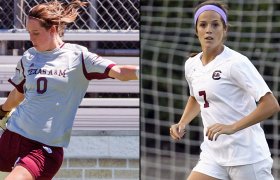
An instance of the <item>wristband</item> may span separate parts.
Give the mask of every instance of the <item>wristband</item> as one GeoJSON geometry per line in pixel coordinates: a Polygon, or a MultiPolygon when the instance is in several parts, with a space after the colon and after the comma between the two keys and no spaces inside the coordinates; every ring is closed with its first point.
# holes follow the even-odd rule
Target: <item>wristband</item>
{"type": "Polygon", "coordinates": [[[10,111],[4,111],[2,108],[2,104],[0,107],[0,118],[4,118],[3,117],[8,115],[10,111]]]}

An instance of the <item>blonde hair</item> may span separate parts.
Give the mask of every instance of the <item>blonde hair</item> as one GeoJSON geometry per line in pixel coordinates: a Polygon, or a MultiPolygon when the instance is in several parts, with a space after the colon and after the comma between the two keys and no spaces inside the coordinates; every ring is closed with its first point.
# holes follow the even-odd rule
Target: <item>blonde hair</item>
{"type": "Polygon", "coordinates": [[[33,7],[29,12],[28,17],[31,18],[39,20],[41,26],[47,29],[47,30],[51,28],[52,26],[56,26],[59,36],[63,36],[64,34],[64,30],[67,24],[71,23],[75,21],[78,15],[78,10],[79,8],[87,5],[89,3],[83,2],[79,0],[73,0],[68,4],[64,4],[56,0],[53,1],[41,4],[39,4],[33,7]]]}

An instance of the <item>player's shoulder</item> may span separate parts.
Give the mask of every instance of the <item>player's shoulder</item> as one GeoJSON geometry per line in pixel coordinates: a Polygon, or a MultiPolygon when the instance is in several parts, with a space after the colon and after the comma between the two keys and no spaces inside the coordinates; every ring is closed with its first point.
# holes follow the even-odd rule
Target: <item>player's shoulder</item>
{"type": "Polygon", "coordinates": [[[253,66],[252,62],[250,61],[248,57],[238,52],[227,47],[225,48],[227,48],[225,57],[226,56],[228,57],[228,61],[229,63],[228,67],[230,67],[230,69],[235,69],[239,70],[244,68],[248,68],[248,67],[252,68],[253,66]]]}
{"type": "Polygon", "coordinates": [[[223,55],[223,58],[226,59],[230,59],[231,61],[237,63],[235,62],[239,62],[248,61],[249,59],[244,55],[239,52],[236,51],[226,46],[224,46],[225,48],[223,55]]]}
{"type": "Polygon", "coordinates": [[[185,75],[190,74],[188,73],[192,72],[192,69],[196,69],[196,68],[199,64],[202,53],[202,52],[198,53],[194,53],[189,56],[185,62],[185,66],[184,67],[185,71],[185,75]]]}
{"type": "Polygon", "coordinates": [[[23,53],[21,60],[22,62],[23,60],[23,62],[32,60],[34,56],[35,56],[37,51],[36,50],[34,47],[32,47],[28,49],[23,53]]]}
{"type": "Polygon", "coordinates": [[[185,67],[188,66],[194,65],[197,61],[199,61],[202,54],[202,52],[198,53],[192,53],[188,56],[186,61],[185,62],[185,67]]]}
{"type": "Polygon", "coordinates": [[[62,48],[64,50],[72,51],[77,52],[88,52],[88,49],[84,46],[76,44],[69,43],[65,43],[62,48]]]}
{"type": "Polygon", "coordinates": [[[34,47],[30,47],[30,48],[26,50],[23,54],[23,56],[30,55],[31,54],[35,55],[36,53],[36,49],[34,47]]]}

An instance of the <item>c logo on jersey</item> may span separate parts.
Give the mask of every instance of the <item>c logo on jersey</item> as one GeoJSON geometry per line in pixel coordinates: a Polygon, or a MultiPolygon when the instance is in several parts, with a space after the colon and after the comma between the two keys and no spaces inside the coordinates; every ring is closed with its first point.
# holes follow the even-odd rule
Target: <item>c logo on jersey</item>
{"type": "Polygon", "coordinates": [[[222,74],[221,70],[215,70],[212,75],[212,78],[215,80],[217,80],[221,79],[221,72],[222,74]]]}

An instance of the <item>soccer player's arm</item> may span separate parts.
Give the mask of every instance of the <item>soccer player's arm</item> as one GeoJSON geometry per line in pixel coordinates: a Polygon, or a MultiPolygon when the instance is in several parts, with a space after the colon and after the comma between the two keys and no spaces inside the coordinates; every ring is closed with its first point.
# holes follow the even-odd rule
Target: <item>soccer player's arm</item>
{"type": "Polygon", "coordinates": [[[246,116],[234,123],[229,125],[219,124],[218,123],[213,125],[209,127],[207,131],[206,136],[208,136],[209,140],[216,140],[220,134],[225,134],[229,135],[246,128],[261,122],[262,121],[268,118],[274,114],[280,111],[280,108],[276,98],[275,98],[271,92],[267,92],[264,96],[261,97],[258,103],[258,105],[256,109],[248,115],[246,116]]]}
{"type": "Polygon", "coordinates": [[[261,98],[256,109],[251,113],[235,123],[233,125],[234,132],[240,131],[241,130],[258,123],[280,111],[280,108],[277,100],[272,93],[268,92],[262,97],[261,98]]]}
{"type": "Polygon", "coordinates": [[[190,96],[188,100],[182,116],[181,117],[180,121],[176,124],[172,125],[170,129],[170,134],[172,138],[176,140],[181,139],[185,132],[185,127],[198,115],[200,111],[200,107],[198,103],[194,97],[195,96],[190,96]]]}
{"type": "Polygon", "coordinates": [[[233,64],[231,70],[232,78],[237,84],[248,92],[255,100],[258,104],[257,108],[251,113],[240,120],[233,124],[233,128],[234,132],[236,132],[253,125],[258,123],[268,118],[279,111],[279,106],[278,102],[262,77],[257,70],[247,58],[242,61],[233,64]]]}
{"type": "Polygon", "coordinates": [[[249,94],[254,97],[256,102],[258,102],[257,108],[246,116],[232,124],[227,125],[218,123],[208,127],[206,134],[210,140],[216,140],[220,134],[225,134],[229,135],[256,124],[268,118],[280,110],[278,102],[257,70],[253,65],[248,59],[244,59],[241,61],[236,61],[231,67],[231,77],[233,82],[234,82],[243,89],[249,94]]]}
{"type": "Polygon", "coordinates": [[[0,117],[1,119],[6,115],[13,109],[17,106],[22,102],[24,98],[24,94],[20,93],[15,87],[9,94],[9,95],[5,102],[0,106],[1,108],[1,117],[0,117]]]}
{"type": "Polygon", "coordinates": [[[92,53],[88,51],[84,51],[82,54],[83,68],[84,73],[88,80],[95,79],[115,78],[122,81],[135,80],[139,79],[139,66],[131,65],[116,65],[116,63],[108,59],[106,59],[94,53],[92,53]],[[100,74],[97,76],[92,76],[92,74],[97,74],[95,73],[100,74]]]}
{"type": "Polygon", "coordinates": [[[2,118],[10,115],[10,111],[11,111],[23,101],[24,97],[24,95],[23,86],[25,82],[25,78],[24,73],[23,63],[22,58],[17,64],[15,71],[15,73],[8,81],[15,87],[9,94],[4,104],[0,105],[0,119],[2,119],[2,118]]]}
{"type": "Polygon", "coordinates": [[[110,69],[109,74],[110,77],[118,79],[122,81],[135,80],[139,79],[139,66],[129,65],[117,65],[115,66],[114,66],[110,69]]]}
{"type": "Polygon", "coordinates": [[[177,124],[172,125],[170,128],[170,134],[173,139],[178,140],[182,138],[184,136],[185,132],[185,127],[199,114],[200,110],[200,106],[196,99],[195,99],[193,91],[192,84],[190,80],[189,71],[192,69],[189,63],[191,62],[189,57],[185,64],[185,76],[188,83],[190,95],[186,105],[183,113],[180,120],[177,124]]]}

